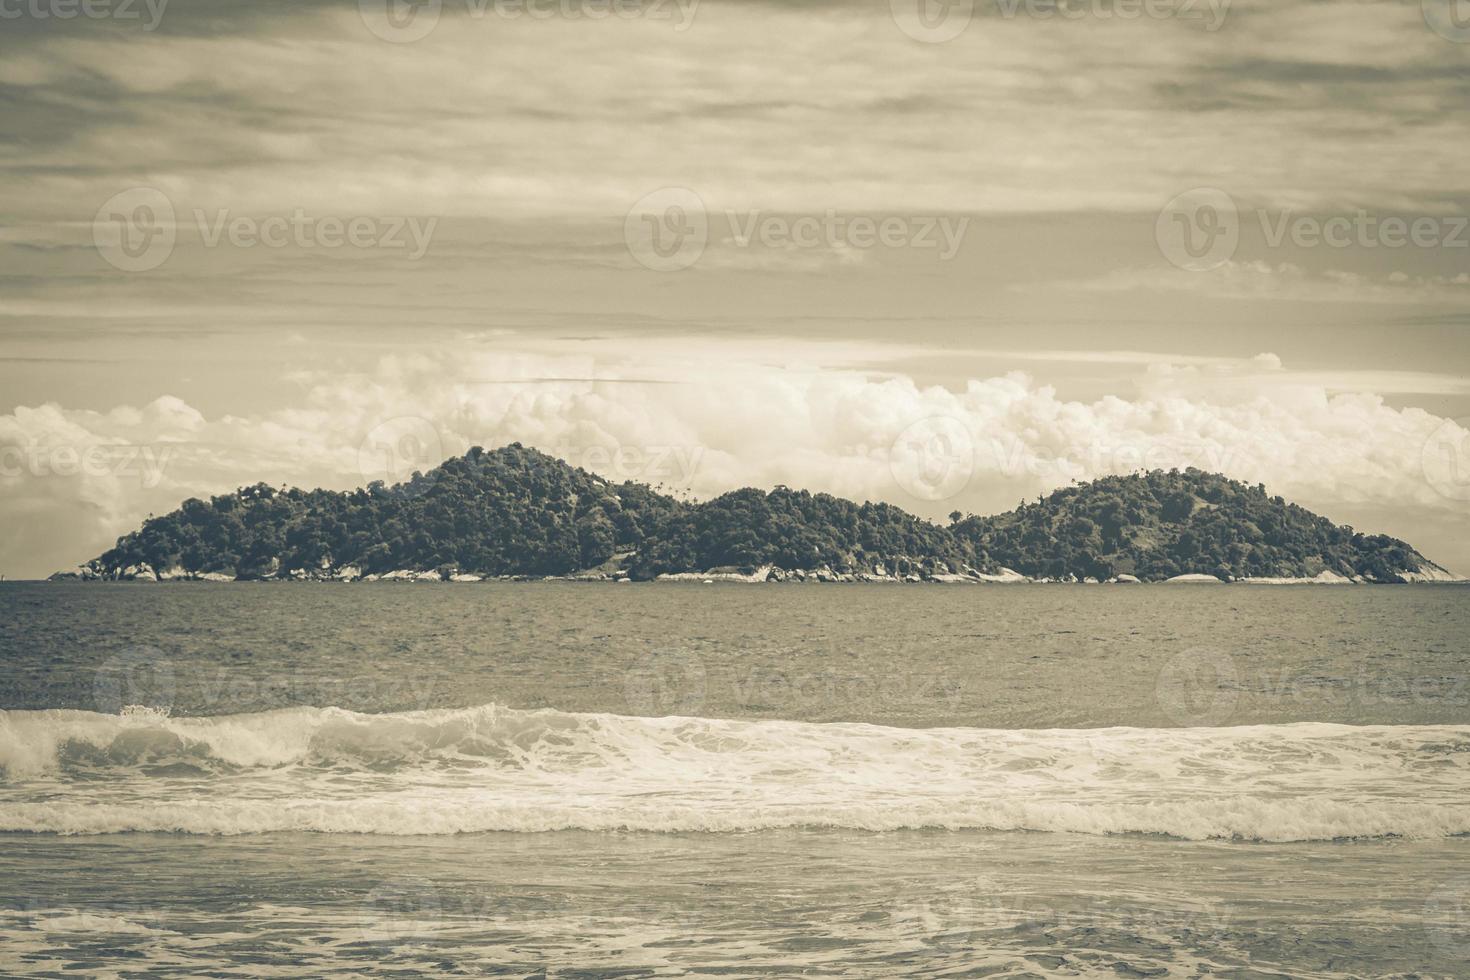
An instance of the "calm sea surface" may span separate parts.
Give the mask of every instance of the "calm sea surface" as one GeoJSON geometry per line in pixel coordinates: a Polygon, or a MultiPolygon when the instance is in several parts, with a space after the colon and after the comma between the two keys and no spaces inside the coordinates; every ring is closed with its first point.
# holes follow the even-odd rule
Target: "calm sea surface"
{"type": "Polygon", "coordinates": [[[0,976],[1164,976],[1470,976],[1470,594],[1462,587],[1015,586],[572,584],[2,584],[0,596],[0,976]]]}

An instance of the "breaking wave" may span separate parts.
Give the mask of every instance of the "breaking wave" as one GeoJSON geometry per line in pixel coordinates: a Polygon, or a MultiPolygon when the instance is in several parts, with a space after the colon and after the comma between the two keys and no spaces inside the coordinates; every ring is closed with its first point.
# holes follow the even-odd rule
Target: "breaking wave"
{"type": "Polygon", "coordinates": [[[144,709],[109,715],[74,710],[0,711],[0,831],[88,834],[133,831],[233,834],[285,831],[429,834],[493,831],[618,830],[731,832],[784,827],[832,827],[874,831],[921,828],[1160,834],[1183,838],[1291,841],[1394,836],[1437,837],[1470,833],[1470,727],[1298,724],[1206,729],[1115,728],[1066,730],[908,729],[881,726],[531,711],[494,705],[378,715],[311,707],[220,717],[176,718],[144,709]]]}

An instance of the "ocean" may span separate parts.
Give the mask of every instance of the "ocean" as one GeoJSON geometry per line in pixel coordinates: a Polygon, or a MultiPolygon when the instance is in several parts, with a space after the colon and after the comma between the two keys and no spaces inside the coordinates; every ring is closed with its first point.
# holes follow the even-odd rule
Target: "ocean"
{"type": "Polygon", "coordinates": [[[7,976],[514,976],[1459,977],[1470,972],[1470,593],[1462,587],[719,585],[542,582],[466,584],[0,584],[0,974],[7,976]]]}

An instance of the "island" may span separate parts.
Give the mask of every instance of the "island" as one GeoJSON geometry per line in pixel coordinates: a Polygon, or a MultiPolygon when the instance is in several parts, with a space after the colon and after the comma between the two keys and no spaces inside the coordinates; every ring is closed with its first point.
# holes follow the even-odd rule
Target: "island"
{"type": "Polygon", "coordinates": [[[148,581],[476,581],[563,578],[581,581],[821,582],[862,581],[997,584],[1029,582],[1335,584],[1458,580],[1402,540],[1341,526],[1255,486],[1192,468],[1106,477],[1062,488],[998,516],[951,514],[948,526],[922,519],[892,504],[855,501],[786,487],[738,489],[705,501],[686,501],[635,482],[616,484],[517,442],[488,452],[478,447],[393,487],[376,482],[352,491],[277,489],[261,483],[205,500],[193,499],[120,538],[112,549],[55,579],[148,581]]]}

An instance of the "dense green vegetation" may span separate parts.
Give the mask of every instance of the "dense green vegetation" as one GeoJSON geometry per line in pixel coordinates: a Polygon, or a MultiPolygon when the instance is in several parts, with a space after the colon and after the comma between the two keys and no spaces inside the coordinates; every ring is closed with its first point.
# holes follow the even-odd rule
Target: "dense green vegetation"
{"type": "Polygon", "coordinates": [[[1162,579],[1186,573],[1204,573],[1222,577],[1311,577],[1324,570],[1392,582],[1399,570],[1417,571],[1425,560],[1405,542],[1382,535],[1363,535],[1267,493],[1263,485],[1249,486],[1216,474],[1191,469],[1102,478],[1085,485],[1063,488],[1038,501],[997,516],[965,518],[952,528],[1003,565],[1032,576],[1090,576],[1102,579],[1125,573],[1144,579],[1162,579]]]}
{"type": "Polygon", "coordinates": [[[486,575],[559,575],[603,565],[618,555],[633,578],[725,567],[827,568],[836,573],[938,574],[1009,567],[1032,577],[1104,579],[1126,573],[1153,580],[1196,571],[1220,576],[1311,576],[1325,570],[1389,582],[1428,563],[1412,548],[1397,539],[1359,534],[1254,487],[1194,469],[1106,478],[1065,489],[992,518],[952,514],[950,527],[941,527],[888,504],[862,503],[780,487],[768,492],[746,488],[700,503],[685,503],[630,481],[617,485],[532,449],[515,444],[489,452],[476,448],[396,487],[378,483],[350,492],[270,488],[262,483],[207,500],[189,499],[174,513],[152,518],[89,565],[93,571],[111,577],[134,565],[262,579],[304,570],[314,575],[351,565],[368,575],[397,569],[463,571],[486,575]]]}
{"type": "Polygon", "coordinates": [[[680,504],[637,483],[614,486],[587,472],[516,444],[487,454],[478,447],[400,485],[386,488],[380,481],[351,492],[276,490],[261,484],[204,501],[192,498],[171,514],[152,518],[97,560],[102,569],[110,569],[145,562],[157,569],[176,567],[199,572],[217,571],[252,578],[303,569],[356,565],[365,572],[452,567],[490,574],[557,574],[602,563],[616,551],[639,549],[649,528],[680,504]]]}
{"type": "Polygon", "coordinates": [[[964,564],[985,565],[984,555],[970,541],[886,503],[860,504],[836,497],[779,487],[768,493],[750,488],[740,489],[695,506],[685,506],[669,514],[659,526],[658,533],[639,556],[634,568],[643,575],[731,566],[748,567],[772,564],[785,569],[813,569],[824,565],[839,571],[868,570],[880,562],[889,570],[959,571],[964,564]]]}

